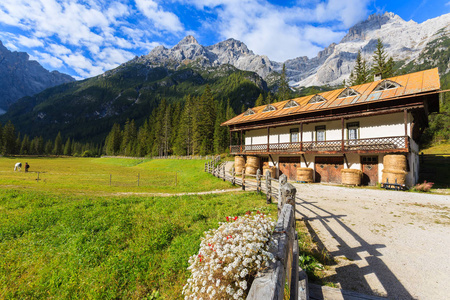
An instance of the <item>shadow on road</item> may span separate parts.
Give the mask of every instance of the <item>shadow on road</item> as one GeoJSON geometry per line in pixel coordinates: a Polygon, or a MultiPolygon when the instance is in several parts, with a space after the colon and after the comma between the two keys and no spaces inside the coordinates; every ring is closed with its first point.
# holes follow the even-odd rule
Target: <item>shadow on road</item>
{"type": "Polygon", "coordinates": [[[370,244],[342,221],[342,218],[346,215],[336,215],[322,208],[315,202],[309,202],[297,197],[296,200],[296,213],[302,217],[310,234],[318,245],[320,249],[326,250],[332,257],[341,256],[345,256],[350,263],[344,266],[335,268],[336,274],[324,278],[325,281],[340,283],[342,289],[375,295],[385,294],[384,291],[380,291],[373,287],[374,282],[382,287],[385,291],[388,298],[393,299],[413,299],[412,295],[408,292],[402,284],[380,257],[383,255],[377,250],[386,247],[386,245],[380,244],[370,244]],[[327,234],[334,238],[339,248],[337,251],[329,251],[326,247],[324,241],[320,239],[317,230],[310,224],[319,221],[322,226],[326,229],[326,232],[320,231],[321,236],[327,234]],[[348,240],[350,236],[358,242],[359,246],[349,246],[356,242],[348,240]],[[341,232],[341,237],[337,232],[341,232]]]}

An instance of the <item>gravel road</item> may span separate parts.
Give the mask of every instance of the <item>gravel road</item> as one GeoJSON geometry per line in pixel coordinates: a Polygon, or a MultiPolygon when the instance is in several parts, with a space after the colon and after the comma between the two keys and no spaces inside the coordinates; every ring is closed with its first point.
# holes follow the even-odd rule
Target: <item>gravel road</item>
{"type": "Polygon", "coordinates": [[[312,234],[316,236],[317,240],[338,262],[326,272],[326,280],[337,283],[340,288],[395,299],[450,299],[450,196],[359,188],[349,188],[317,184],[294,184],[297,188],[297,218],[304,219],[312,234]]]}

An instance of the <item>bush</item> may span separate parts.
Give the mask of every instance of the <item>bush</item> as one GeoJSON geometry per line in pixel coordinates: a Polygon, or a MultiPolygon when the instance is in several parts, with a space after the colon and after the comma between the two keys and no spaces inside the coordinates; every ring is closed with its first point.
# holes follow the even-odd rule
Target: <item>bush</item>
{"type": "Polygon", "coordinates": [[[435,184],[432,182],[428,182],[425,180],[424,182],[420,184],[420,183],[414,186],[413,190],[416,191],[425,192],[429,192],[432,187],[435,184]]]}
{"type": "Polygon", "coordinates": [[[82,155],[82,157],[93,157],[94,156],[90,150],[86,150],[82,155]]]}
{"type": "Polygon", "coordinates": [[[274,257],[268,250],[272,243],[271,236],[275,223],[268,217],[258,212],[253,214],[249,212],[243,217],[227,217],[227,222],[222,223],[218,229],[213,229],[205,233],[205,237],[201,241],[199,253],[189,259],[191,275],[183,289],[184,299],[245,299],[250,287],[250,282],[259,270],[269,266],[269,261],[273,261],[274,257]]]}

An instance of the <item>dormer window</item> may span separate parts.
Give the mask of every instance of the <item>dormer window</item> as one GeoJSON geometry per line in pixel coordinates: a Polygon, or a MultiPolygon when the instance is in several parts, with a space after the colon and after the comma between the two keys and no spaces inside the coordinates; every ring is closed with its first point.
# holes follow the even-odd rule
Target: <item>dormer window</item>
{"type": "Polygon", "coordinates": [[[359,93],[353,89],[351,88],[347,88],[343,90],[337,98],[344,98],[348,97],[355,96],[359,95],[359,93]]]}
{"type": "Polygon", "coordinates": [[[277,109],[272,105],[270,104],[266,106],[262,112],[265,112],[274,111],[277,109]]]}
{"type": "Polygon", "coordinates": [[[250,108],[244,113],[244,116],[252,115],[256,113],[250,108]]]}
{"type": "Polygon", "coordinates": [[[401,86],[397,83],[393,81],[389,80],[384,80],[372,91],[376,92],[374,91],[380,91],[397,88],[401,86]]]}
{"type": "Polygon", "coordinates": [[[295,107],[299,105],[296,101],[292,100],[290,100],[290,102],[289,100],[283,108],[288,108],[295,107]]]}
{"type": "Polygon", "coordinates": [[[316,95],[312,97],[308,102],[308,104],[316,103],[325,102],[326,100],[323,96],[319,95],[316,95]]]}

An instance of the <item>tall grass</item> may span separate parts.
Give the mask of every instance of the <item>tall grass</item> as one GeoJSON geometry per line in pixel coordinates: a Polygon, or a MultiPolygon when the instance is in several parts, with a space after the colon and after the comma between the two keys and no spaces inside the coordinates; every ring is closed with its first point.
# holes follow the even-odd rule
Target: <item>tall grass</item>
{"type": "Polygon", "coordinates": [[[139,299],[146,298],[181,299],[181,290],[187,276],[188,257],[198,251],[200,239],[204,231],[215,227],[229,215],[243,215],[247,210],[258,209],[275,215],[276,206],[265,204],[264,197],[255,193],[226,194],[218,195],[158,197],[117,197],[69,196],[61,194],[0,189],[0,289],[1,298],[23,299],[28,298],[77,299],[139,299]]]}

